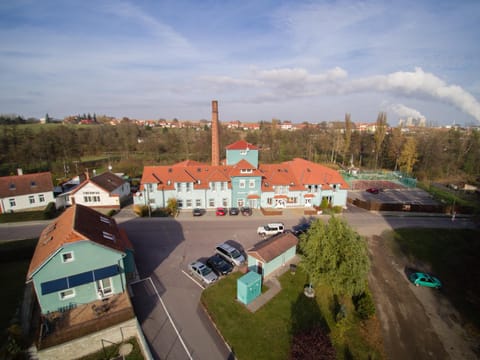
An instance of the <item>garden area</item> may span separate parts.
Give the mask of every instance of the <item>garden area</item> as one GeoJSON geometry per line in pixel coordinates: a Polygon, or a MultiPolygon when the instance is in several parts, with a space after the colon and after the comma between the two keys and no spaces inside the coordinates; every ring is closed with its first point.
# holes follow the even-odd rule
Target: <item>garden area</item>
{"type": "Polygon", "coordinates": [[[328,286],[315,286],[315,298],[306,297],[303,291],[308,282],[308,275],[299,267],[295,274],[287,272],[279,278],[283,290],[257,312],[252,313],[242,304],[236,300],[237,279],[244,274],[236,273],[223,279],[213,286],[206,289],[202,295],[202,302],[221,333],[239,360],[258,359],[289,359],[294,337],[312,331],[320,341],[319,332],[325,335],[323,347],[326,353],[331,352],[332,356],[325,359],[348,359],[357,358],[383,359],[380,327],[376,317],[363,320],[356,310],[352,299],[343,299],[344,308],[339,309],[339,300],[328,286]]]}
{"type": "Polygon", "coordinates": [[[254,359],[384,359],[382,340],[379,322],[375,316],[375,305],[366,280],[370,266],[365,241],[342,220],[332,216],[328,222],[315,221],[307,233],[300,235],[300,241],[297,250],[302,259],[296,271],[287,273],[279,277],[282,290],[275,297],[253,314],[236,299],[237,280],[242,274],[237,273],[225,278],[202,292],[202,303],[237,358],[241,360],[254,359]],[[314,295],[308,290],[313,287],[314,295]]]}

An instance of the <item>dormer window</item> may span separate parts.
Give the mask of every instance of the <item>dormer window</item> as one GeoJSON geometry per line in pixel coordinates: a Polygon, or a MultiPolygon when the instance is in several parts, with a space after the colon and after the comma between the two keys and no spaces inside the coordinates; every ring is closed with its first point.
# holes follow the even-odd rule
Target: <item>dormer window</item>
{"type": "Polygon", "coordinates": [[[110,219],[106,217],[102,216],[100,216],[101,223],[102,222],[106,224],[110,224],[110,219]]]}
{"type": "Polygon", "coordinates": [[[16,185],[14,183],[10,183],[9,189],[11,190],[15,190],[16,189],[16,185]]]}
{"type": "Polygon", "coordinates": [[[32,181],[30,185],[32,186],[30,187],[36,187],[37,185],[38,184],[34,181],[32,181]]]}
{"type": "Polygon", "coordinates": [[[240,173],[244,174],[248,173],[252,173],[254,171],[251,169],[242,169],[241,168],[240,173]]]}
{"type": "Polygon", "coordinates": [[[105,231],[102,232],[104,238],[111,241],[115,242],[115,236],[105,231]]]}

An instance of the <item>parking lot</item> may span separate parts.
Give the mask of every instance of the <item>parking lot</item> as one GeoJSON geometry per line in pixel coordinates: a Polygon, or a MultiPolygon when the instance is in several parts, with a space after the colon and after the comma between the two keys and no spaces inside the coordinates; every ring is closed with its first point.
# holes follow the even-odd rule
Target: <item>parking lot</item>
{"type": "Polygon", "coordinates": [[[121,226],[126,230],[130,239],[134,245],[137,265],[142,278],[150,277],[158,290],[158,297],[148,280],[133,286],[135,310],[151,348],[154,358],[163,359],[209,359],[227,359],[233,356],[199,304],[203,285],[188,275],[188,263],[199,259],[204,260],[213,255],[216,244],[226,241],[245,251],[261,240],[256,231],[257,227],[273,221],[283,221],[288,229],[303,217],[291,212],[284,217],[267,218],[255,213],[252,217],[236,216],[217,217],[213,214],[208,213],[201,217],[195,217],[186,212],[175,219],[167,218],[135,219],[123,222],[121,226]],[[159,296],[165,304],[165,310],[161,307],[159,296]],[[171,316],[173,326],[168,320],[167,311],[171,316]],[[177,335],[173,325],[177,328],[177,335]]]}

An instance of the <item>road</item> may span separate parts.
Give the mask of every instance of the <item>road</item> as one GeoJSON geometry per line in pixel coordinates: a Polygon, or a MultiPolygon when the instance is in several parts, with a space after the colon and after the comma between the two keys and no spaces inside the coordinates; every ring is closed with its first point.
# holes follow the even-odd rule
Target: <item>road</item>
{"type": "MultiPolygon", "coordinates": [[[[217,217],[210,213],[195,219],[188,212],[175,219],[163,218],[117,218],[121,225],[127,232],[134,246],[137,265],[142,278],[149,278],[158,292],[158,297],[148,281],[133,286],[134,296],[132,300],[138,317],[155,358],[170,359],[227,359],[233,356],[199,305],[202,288],[183,273],[189,262],[199,259],[204,259],[213,254],[215,245],[227,240],[244,249],[248,249],[260,240],[255,231],[258,226],[270,222],[283,221],[287,228],[298,223],[303,217],[292,213],[279,217],[267,217],[257,214],[252,217],[235,216],[217,217]],[[170,315],[175,327],[169,322],[165,309],[170,315]],[[163,300],[165,310],[161,305],[159,297],[163,300]]],[[[407,322],[398,320],[404,328],[400,333],[397,327],[392,326],[399,315],[408,310],[408,302],[417,301],[414,308],[421,311],[424,307],[422,302],[411,297],[403,302],[396,301],[401,296],[381,285],[396,280],[402,275],[388,261],[382,264],[374,259],[385,258],[383,250],[370,241],[369,246],[372,257],[372,274],[369,281],[373,282],[375,299],[380,300],[378,306],[380,319],[383,327],[386,351],[390,358],[396,359],[408,353],[408,348],[415,345],[415,340],[410,340],[407,322]],[[404,341],[395,341],[400,337],[407,338],[404,348],[405,352],[401,352],[402,347],[393,345],[404,341]],[[400,354],[395,358],[394,352],[400,354]]],[[[351,207],[342,216],[362,235],[372,238],[386,230],[403,227],[465,228],[474,226],[467,220],[459,218],[452,222],[450,218],[440,217],[384,216],[351,207]]],[[[0,240],[37,237],[48,221],[31,224],[16,224],[0,225],[0,240]]],[[[431,336],[428,348],[442,347],[442,339],[431,336]]],[[[435,330],[429,322],[428,318],[421,324],[434,334],[435,330]]],[[[417,358],[429,358],[422,355],[429,354],[421,352],[417,358]]],[[[320,216],[326,220],[327,216],[320,216]]]]}

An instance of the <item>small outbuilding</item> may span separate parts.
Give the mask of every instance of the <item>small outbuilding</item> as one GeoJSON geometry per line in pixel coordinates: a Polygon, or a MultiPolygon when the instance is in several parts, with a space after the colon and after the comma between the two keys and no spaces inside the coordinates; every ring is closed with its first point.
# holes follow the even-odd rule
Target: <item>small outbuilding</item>
{"type": "Polygon", "coordinates": [[[247,251],[248,261],[248,267],[249,271],[256,272],[266,277],[282,266],[286,264],[296,256],[296,247],[298,243],[298,238],[291,232],[277,235],[259,243],[247,251]]]}
{"type": "Polygon", "coordinates": [[[247,305],[255,299],[261,294],[262,280],[261,275],[255,272],[250,271],[246,274],[237,280],[237,299],[244,304],[247,305]]]}

